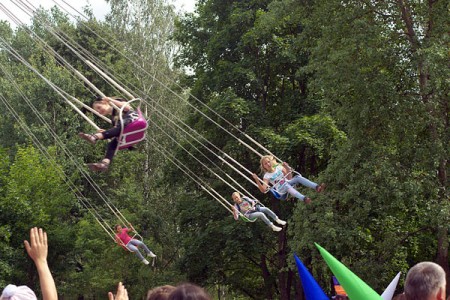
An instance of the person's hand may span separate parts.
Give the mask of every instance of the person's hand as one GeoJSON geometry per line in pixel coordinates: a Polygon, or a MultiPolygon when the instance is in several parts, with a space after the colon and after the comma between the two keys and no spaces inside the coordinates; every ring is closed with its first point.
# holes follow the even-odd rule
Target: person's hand
{"type": "Polygon", "coordinates": [[[259,181],[259,176],[258,178],[257,174],[253,173],[252,176],[254,180],[259,181]]]}
{"type": "Polygon", "coordinates": [[[108,299],[111,300],[128,300],[128,294],[126,289],[123,285],[122,282],[119,282],[116,295],[115,295],[111,292],[108,293],[108,299]]]}
{"type": "Polygon", "coordinates": [[[48,253],[48,249],[47,236],[46,232],[41,228],[34,227],[30,229],[30,242],[24,241],[26,251],[30,257],[36,264],[41,263],[46,263],[48,253]]]}
{"type": "Polygon", "coordinates": [[[97,132],[100,133],[104,132],[106,130],[104,129],[98,129],[97,132]]]}

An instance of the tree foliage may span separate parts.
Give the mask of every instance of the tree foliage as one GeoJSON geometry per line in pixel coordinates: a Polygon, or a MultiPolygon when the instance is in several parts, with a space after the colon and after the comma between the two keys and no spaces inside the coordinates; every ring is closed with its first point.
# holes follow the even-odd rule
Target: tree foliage
{"type": "MultiPolygon", "coordinates": [[[[0,120],[0,286],[11,282],[29,285],[38,291],[36,273],[22,248],[30,226],[45,227],[50,237],[50,262],[60,295],[82,298],[102,298],[122,280],[135,299],[154,286],[190,281],[208,288],[213,295],[245,299],[305,299],[291,254],[296,251],[326,292],[331,294],[330,271],[314,246],[318,242],[381,294],[395,274],[422,260],[438,261],[449,274],[448,247],[449,196],[447,191],[448,153],[448,3],[444,1],[404,1],[198,0],[195,12],[177,16],[168,1],[132,1],[110,0],[111,14],[101,23],[87,10],[88,19],[73,22],[59,9],[40,10],[29,27],[12,28],[5,22],[0,23],[0,36],[47,78],[88,105],[94,95],[35,36],[39,37],[107,95],[120,94],[48,30],[49,25],[90,53],[93,60],[135,96],[144,99],[142,108],[149,120],[148,139],[133,151],[119,151],[107,174],[83,174],[83,163],[99,160],[104,153],[104,141],[94,146],[79,142],[77,131],[92,131],[49,85],[9,54],[3,44],[0,50],[0,93],[28,128],[28,135],[7,108],[2,110],[0,120]],[[325,193],[319,195],[303,186],[298,188],[313,199],[312,204],[276,200],[260,192],[217,157],[225,152],[252,172],[258,172],[259,156],[240,142],[245,139],[248,134],[307,178],[327,184],[325,193]],[[229,212],[203,189],[212,188],[228,201],[233,190],[216,175],[226,179],[229,174],[289,224],[277,235],[259,221],[254,223],[234,222],[229,212]],[[158,257],[151,269],[114,244],[82,202],[76,200],[84,197],[112,226],[118,221],[107,205],[114,205],[139,232],[158,257]]],[[[109,126],[98,120],[101,127],[109,126]]]]}

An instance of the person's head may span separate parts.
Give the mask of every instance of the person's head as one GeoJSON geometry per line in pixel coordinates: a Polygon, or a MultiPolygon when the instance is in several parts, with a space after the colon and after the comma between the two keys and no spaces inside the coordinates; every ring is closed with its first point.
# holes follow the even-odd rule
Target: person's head
{"type": "Polygon", "coordinates": [[[240,196],[239,192],[236,191],[232,193],[232,198],[234,202],[238,204],[242,202],[241,196],[240,196]]]}
{"type": "Polygon", "coordinates": [[[12,284],[8,284],[4,289],[0,297],[0,300],[37,300],[37,298],[35,294],[29,287],[25,286],[17,286],[12,284]]]}
{"type": "Polygon", "coordinates": [[[122,230],[122,226],[120,224],[116,224],[114,227],[114,230],[118,233],[120,233],[122,230]]]}
{"type": "Polygon", "coordinates": [[[148,291],[146,300],[167,300],[169,296],[170,293],[174,290],[175,290],[175,287],[171,285],[163,285],[165,286],[160,286],[155,288],[148,291]]]}
{"type": "Polygon", "coordinates": [[[435,263],[431,262],[421,262],[412,267],[407,274],[404,287],[405,300],[445,300],[446,294],[446,275],[442,267],[435,263]]]}
{"type": "Polygon", "coordinates": [[[113,109],[109,102],[106,98],[99,99],[97,98],[92,104],[92,108],[100,114],[105,116],[111,114],[113,109]]]}
{"type": "Polygon", "coordinates": [[[183,283],[185,284],[178,285],[170,294],[168,298],[168,300],[211,300],[212,298],[208,295],[204,289],[194,284],[188,283],[183,283]]]}
{"type": "Polygon", "coordinates": [[[260,160],[260,167],[262,172],[271,172],[273,171],[274,163],[274,158],[270,155],[264,155],[266,156],[262,156],[260,160]]]}

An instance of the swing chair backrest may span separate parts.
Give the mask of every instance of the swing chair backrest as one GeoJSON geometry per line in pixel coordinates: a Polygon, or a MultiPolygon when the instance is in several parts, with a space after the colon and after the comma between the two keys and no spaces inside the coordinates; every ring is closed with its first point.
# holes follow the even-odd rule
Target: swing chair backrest
{"type": "MultiPolygon", "coordinates": [[[[119,114],[120,118],[121,128],[121,132],[118,139],[119,141],[118,150],[126,149],[136,144],[145,139],[146,131],[148,126],[147,122],[140,109],[140,102],[136,111],[139,117],[133,121],[125,127],[123,123],[122,114],[123,108],[126,106],[122,106],[119,114]]],[[[134,101],[142,101],[139,98],[128,101],[128,105],[129,104],[134,101]]]]}

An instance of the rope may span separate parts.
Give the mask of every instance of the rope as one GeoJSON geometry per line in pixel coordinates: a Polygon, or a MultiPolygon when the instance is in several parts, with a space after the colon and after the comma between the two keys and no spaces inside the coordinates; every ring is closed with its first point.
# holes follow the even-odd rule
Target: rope
{"type": "MultiPolygon", "coordinates": [[[[81,25],[85,27],[98,37],[104,42],[112,49],[121,55],[135,66],[148,75],[154,80],[170,92],[180,99],[184,101],[191,107],[207,119],[234,138],[240,143],[256,154],[260,157],[264,156],[254,149],[249,145],[240,139],[228,130],[212,119],[184,98],[171,89],[170,87],[159,80],[153,75],[148,72],[124,53],[115,47],[107,40],[102,37],[93,30],[88,26],[80,22],[81,25]]],[[[281,162],[282,161],[278,158],[266,148],[251,137],[247,134],[242,131],[236,126],[227,120],[222,116],[214,110],[190,93],[188,93],[190,97],[195,100],[201,105],[218,117],[230,126],[252,142],[258,147],[281,162]]],[[[181,89],[183,89],[183,87],[165,75],[163,73],[162,76],[172,84],[176,86],[181,89]]],[[[68,5],[66,1],[62,0],[65,4],[69,6],[74,10],[86,20],[88,20],[88,18],[69,5],[68,5]]],[[[68,11],[64,9],[69,15],[76,19],[74,15],[69,13],[68,11]]],[[[53,0],[59,7],[63,7],[54,0],[53,0]]],[[[136,57],[140,57],[136,53],[132,53],[136,57]]],[[[114,39],[114,36],[109,38],[114,39]]]]}
{"type": "MultiPolygon", "coordinates": [[[[212,173],[227,184],[227,185],[231,186],[233,185],[231,185],[214,172],[211,171],[212,173]]],[[[230,166],[232,167],[229,163],[224,160],[223,158],[219,157],[222,161],[226,163],[230,166]]],[[[67,45],[73,52],[77,52],[76,51],[74,48],[67,45]]],[[[59,88],[54,89],[58,92],[60,92],[63,91],[59,88]]],[[[228,154],[224,153],[227,158],[231,159],[231,158],[228,154]]],[[[199,139],[194,138],[195,140],[201,144],[201,142],[197,140],[199,139]]],[[[232,179],[236,185],[237,182],[233,179],[232,179]]],[[[211,150],[206,147],[204,148],[208,149],[210,152],[211,150]]],[[[183,149],[189,153],[184,147],[183,149]]],[[[227,173],[227,175],[231,180],[231,178],[227,173]]],[[[160,128],[158,129],[162,130],[163,132],[165,131],[160,128]]],[[[64,41],[60,40],[64,43],[67,44],[64,41]]],[[[237,169],[233,167],[234,170],[238,170],[237,169]]],[[[255,184],[252,180],[251,183],[255,184]]],[[[50,85],[51,85],[48,81],[47,83],[50,85]]],[[[218,149],[218,148],[213,145],[214,147],[218,149]]],[[[82,56],[78,55],[76,55],[80,57],[82,56]]],[[[197,149],[196,147],[197,151],[201,152],[197,149]]],[[[205,166],[203,163],[201,164],[204,166],[205,166]]],[[[208,142],[209,143],[212,145],[212,143],[208,142]]],[[[247,170],[247,172],[251,172],[247,170]]],[[[60,96],[64,97],[63,95],[60,96]]],[[[189,136],[193,137],[192,135],[189,136]]],[[[222,152],[224,151],[219,150],[222,152]]],[[[210,170],[209,168],[206,169],[210,170]]],[[[243,175],[242,173],[239,174],[243,175]]],[[[105,75],[102,76],[105,77],[105,75]]],[[[186,123],[185,126],[187,126],[186,123]]],[[[185,131],[184,131],[185,133],[187,132],[185,131]]],[[[247,194],[249,194],[248,191],[247,194]]]]}
{"type": "MultiPolygon", "coordinates": [[[[130,224],[123,215],[114,205],[107,197],[102,190],[95,182],[91,177],[73,158],[73,156],[67,149],[59,138],[42,116],[27,97],[21,92],[19,87],[15,82],[11,74],[7,72],[3,65],[0,64],[0,67],[4,73],[8,76],[10,80],[25,100],[28,105],[38,117],[38,118],[44,125],[51,134],[66,155],[78,169],[83,177],[87,180],[107,206],[120,221],[126,224],[130,224]]],[[[51,82],[33,68],[36,73],[43,79],[48,83],[52,83],[51,82]]],[[[11,54],[14,54],[10,50],[7,44],[5,49],[11,54]]],[[[19,54],[18,57],[21,62],[26,62],[19,54]]],[[[4,40],[1,38],[0,36],[0,40],[4,40]]],[[[52,86],[51,84],[48,85],[52,86]]]]}

